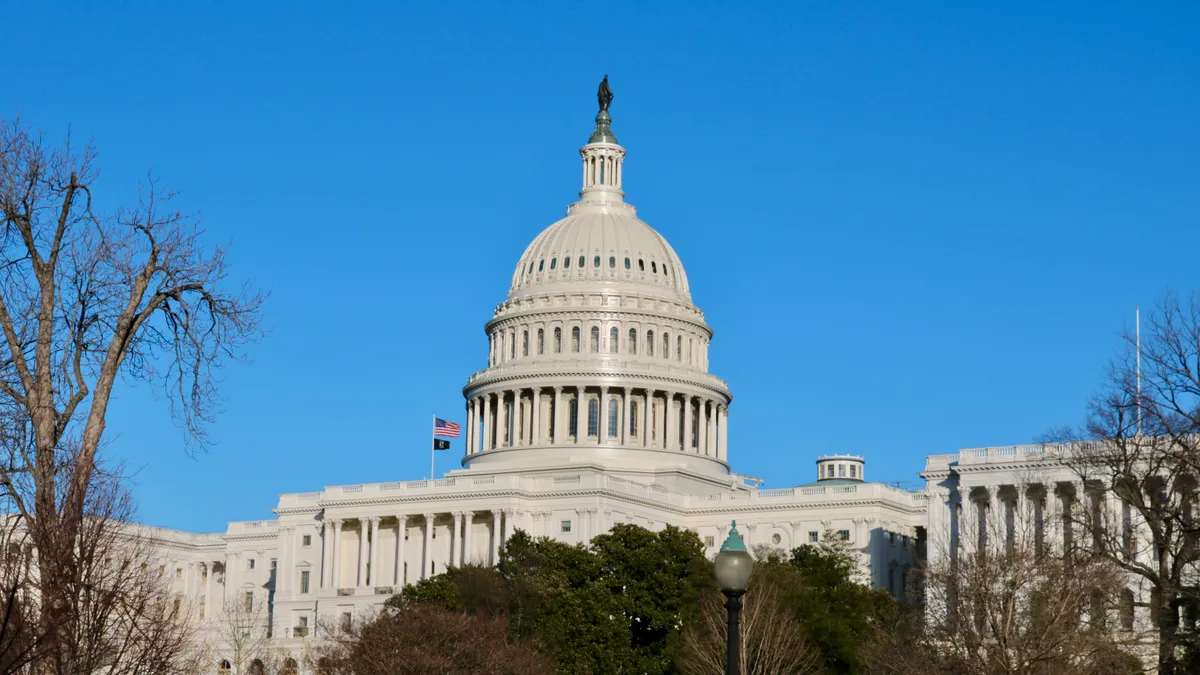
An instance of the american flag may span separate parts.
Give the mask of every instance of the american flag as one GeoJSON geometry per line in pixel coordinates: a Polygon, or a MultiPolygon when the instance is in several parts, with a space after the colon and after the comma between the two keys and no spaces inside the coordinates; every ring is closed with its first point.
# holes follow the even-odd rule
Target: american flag
{"type": "Polygon", "coordinates": [[[446,421],[439,418],[435,418],[434,429],[434,437],[454,438],[458,438],[460,434],[460,425],[456,423],[446,421]]]}

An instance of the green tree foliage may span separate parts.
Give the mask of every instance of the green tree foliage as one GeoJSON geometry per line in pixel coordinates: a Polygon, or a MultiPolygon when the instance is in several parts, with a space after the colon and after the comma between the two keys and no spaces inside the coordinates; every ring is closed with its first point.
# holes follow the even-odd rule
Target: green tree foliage
{"type": "Polygon", "coordinates": [[[899,606],[887,592],[871,589],[861,578],[853,550],[827,532],[822,543],[806,545],[794,549],[786,562],[768,559],[759,564],[787,564],[798,571],[798,579],[787,602],[794,607],[809,639],[819,650],[828,673],[836,675],[854,675],[866,672],[865,654],[879,627],[893,622],[899,606]]]}

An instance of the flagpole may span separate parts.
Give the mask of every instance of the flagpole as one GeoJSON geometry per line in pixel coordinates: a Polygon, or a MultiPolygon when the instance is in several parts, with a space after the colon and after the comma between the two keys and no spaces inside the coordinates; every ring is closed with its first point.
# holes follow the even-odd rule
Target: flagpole
{"type": "Polygon", "coordinates": [[[1140,437],[1142,433],[1142,420],[1143,416],[1142,403],[1142,377],[1140,325],[1140,306],[1135,306],[1136,341],[1137,361],[1137,435],[1140,437]]]}
{"type": "Polygon", "coordinates": [[[435,455],[436,451],[435,447],[436,429],[436,414],[432,415],[431,438],[431,469],[430,478],[431,484],[435,477],[434,470],[435,472],[435,455]]]}

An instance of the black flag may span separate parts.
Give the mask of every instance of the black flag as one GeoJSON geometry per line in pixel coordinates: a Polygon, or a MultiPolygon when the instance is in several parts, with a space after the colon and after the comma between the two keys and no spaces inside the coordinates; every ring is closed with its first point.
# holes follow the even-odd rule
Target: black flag
{"type": "Polygon", "coordinates": [[[433,441],[433,450],[446,450],[450,449],[450,441],[448,440],[435,438],[433,441]]]}

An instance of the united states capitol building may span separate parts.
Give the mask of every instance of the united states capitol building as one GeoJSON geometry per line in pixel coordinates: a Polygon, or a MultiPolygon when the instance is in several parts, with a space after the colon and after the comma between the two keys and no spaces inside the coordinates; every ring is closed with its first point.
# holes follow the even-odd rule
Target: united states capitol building
{"type": "MultiPolygon", "coordinates": [[[[507,293],[486,325],[486,367],[466,377],[462,468],[432,480],[392,480],[281,495],[271,520],[230,523],[223,534],[198,534],[155,529],[160,567],[210,627],[229,603],[267,603],[272,643],[298,657],[321,618],[337,620],[369,611],[408,584],[466,563],[493,564],[504,541],[516,531],[581,545],[620,522],[657,530],[669,525],[694,530],[712,556],[735,519],[749,546],[789,549],[830,534],[847,542],[857,553],[867,583],[902,596],[909,570],[922,563],[931,520],[942,527],[955,503],[958,456],[930,458],[929,489],[914,493],[868,480],[865,458],[842,453],[814,458],[813,482],[785,489],[757,489],[759,481],[735,473],[727,428],[737,419],[730,385],[710,368],[709,345],[714,333],[690,292],[685,266],[669,244],[625,201],[624,168],[626,149],[619,144],[604,100],[591,137],[580,150],[582,189],[564,217],[538,233],[517,261],[507,293]]],[[[973,487],[1009,482],[1017,451],[997,457],[985,451],[963,451],[964,464],[975,468],[973,487]]]]}

